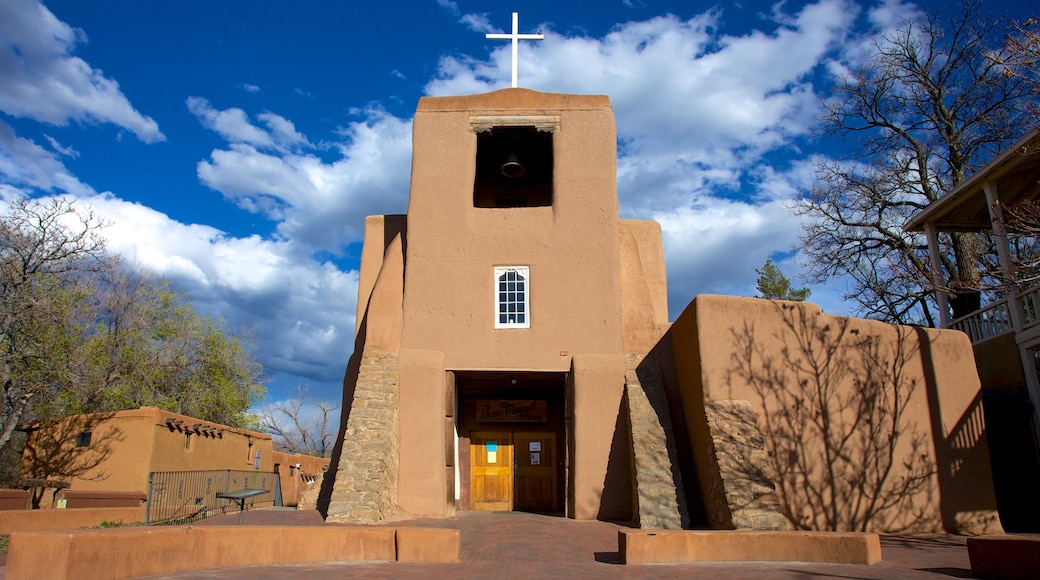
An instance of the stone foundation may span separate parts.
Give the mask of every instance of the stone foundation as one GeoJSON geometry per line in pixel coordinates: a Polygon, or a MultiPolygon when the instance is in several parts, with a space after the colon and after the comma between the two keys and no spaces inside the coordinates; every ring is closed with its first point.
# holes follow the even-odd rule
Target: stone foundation
{"type": "Polygon", "coordinates": [[[743,400],[723,400],[719,401],[705,401],[705,410],[715,459],[713,469],[717,476],[712,478],[712,495],[722,495],[729,510],[728,519],[729,527],[736,529],[771,530],[788,530],[788,520],[780,513],[774,484],[767,474],[768,462],[762,434],[758,427],[756,413],[751,403],[743,400]]]}
{"type": "Polygon", "coordinates": [[[327,522],[378,523],[396,515],[399,456],[399,382],[397,353],[366,348],[363,352],[356,386],[350,408],[336,479],[328,508],[327,522]]]}
{"type": "Polygon", "coordinates": [[[631,355],[626,356],[626,399],[628,408],[629,428],[632,444],[635,495],[634,518],[641,529],[681,529],[689,527],[689,518],[683,490],[682,478],[678,468],[677,451],[661,374],[653,359],[646,360],[643,355],[631,355]]]}

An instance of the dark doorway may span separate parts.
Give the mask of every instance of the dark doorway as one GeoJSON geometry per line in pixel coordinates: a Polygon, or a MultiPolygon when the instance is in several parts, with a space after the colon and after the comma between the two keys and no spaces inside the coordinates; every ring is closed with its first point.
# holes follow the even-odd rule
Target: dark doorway
{"type": "Polygon", "coordinates": [[[567,439],[565,397],[566,373],[456,371],[457,415],[460,493],[460,510],[521,511],[561,515],[565,511],[567,460],[567,439]]]}
{"type": "Polygon", "coordinates": [[[1006,532],[1023,533],[1040,533],[1040,498],[1036,495],[1040,485],[1040,453],[1037,448],[1037,438],[1033,418],[1033,407],[1023,390],[1016,392],[999,392],[984,390],[982,399],[995,492],[1001,524],[1006,532]]]}

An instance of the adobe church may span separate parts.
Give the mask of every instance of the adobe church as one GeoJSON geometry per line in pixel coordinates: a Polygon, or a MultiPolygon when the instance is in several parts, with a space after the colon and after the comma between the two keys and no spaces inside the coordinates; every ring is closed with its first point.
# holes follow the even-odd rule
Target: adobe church
{"type": "Polygon", "coordinates": [[[855,528],[977,532],[999,530],[971,345],[960,332],[900,327],[824,314],[814,305],[720,296],[698,296],[676,321],[669,323],[661,230],[657,222],[619,219],[615,177],[617,142],[612,106],[607,96],[542,93],[515,87],[477,95],[421,98],[414,119],[409,213],[367,218],[360,275],[355,349],[346,371],[340,439],[318,505],[329,521],[376,522],[399,517],[450,517],[460,510],[530,511],[573,518],[621,521],[647,528],[855,528]],[[851,492],[835,481],[857,481],[851,492]],[[851,513],[849,522],[828,513],[851,513]]]}

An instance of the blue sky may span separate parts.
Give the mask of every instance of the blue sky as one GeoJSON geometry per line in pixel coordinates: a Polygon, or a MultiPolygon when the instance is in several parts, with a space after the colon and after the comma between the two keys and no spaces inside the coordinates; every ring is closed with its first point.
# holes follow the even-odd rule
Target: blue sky
{"type": "MultiPolygon", "coordinates": [[[[112,222],[105,232],[112,249],[181,285],[203,310],[254,329],[273,401],[291,394],[297,385],[311,385],[312,396],[339,402],[341,377],[352,348],[361,234],[365,215],[404,212],[407,203],[412,115],[420,96],[485,92],[510,85],[510,43],[484,40],[484,33],[509,31],[512,10],[520,11],[520,32],[543,31],[546,40],[520,43],[519,86],[542,91],[607,94],[614,105],[619,137],[618,188],[622,217],[657,219],[663,226],[672,318],[698,293],[754,295],[755,269],[772,256],[792,278],[798,273],[797,235],[800,221],[789,205],[812,184],[812,160],[835,155],[842,145],[813,139],[810,132],[833,73],[862,55],[868,32],[890,28],[915,9],[913,4],[846,0],[679,2],[645,0],[505,3],[480,1],[340,2],[249,0],[146,2],[130,0],[0,0],[0,197],[74,195],[112,222]]],[[[831,287],[813,287],[812,299],[834,314],[844,312],[838,281],[831,287]]],[[[1029,17],[1025,3],[986,0],[985,9],[998,16],[1029,17]]]]}

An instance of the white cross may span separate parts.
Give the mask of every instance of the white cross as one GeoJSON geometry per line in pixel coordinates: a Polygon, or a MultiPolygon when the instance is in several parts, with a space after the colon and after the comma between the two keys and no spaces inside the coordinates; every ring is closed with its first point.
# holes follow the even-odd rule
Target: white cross
{"type": "Polygon", "coordinates": [[[518,12],[512,12],[512,34],[486,34],[486,39],[505,40],[512,40],[512,88],[518,87],[517,78],[517,66],[518,40],[541,40],[545,37],[541,33],[535,34],[518,34],[518,12]]]}

